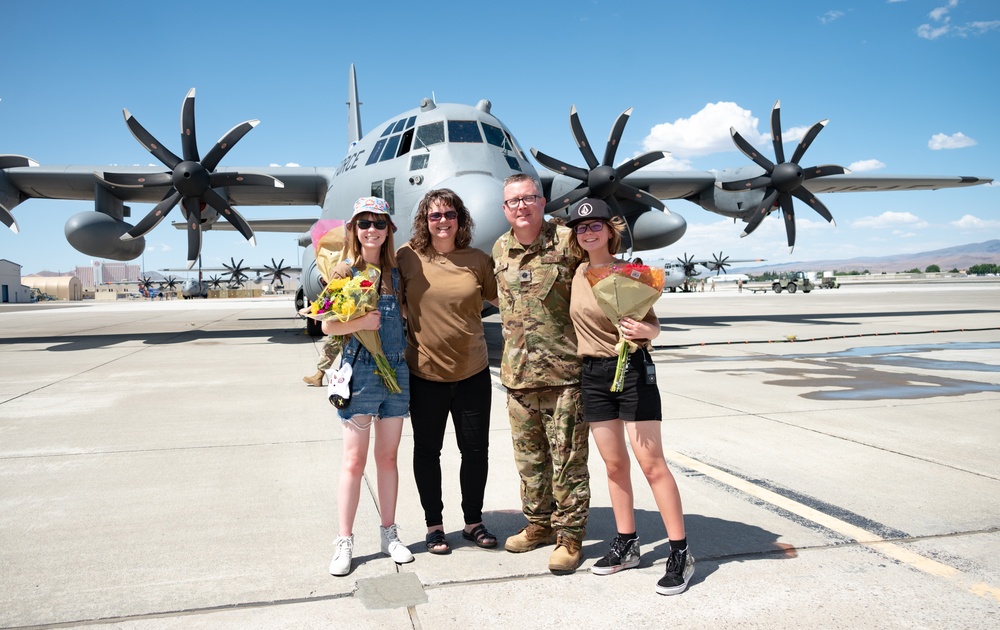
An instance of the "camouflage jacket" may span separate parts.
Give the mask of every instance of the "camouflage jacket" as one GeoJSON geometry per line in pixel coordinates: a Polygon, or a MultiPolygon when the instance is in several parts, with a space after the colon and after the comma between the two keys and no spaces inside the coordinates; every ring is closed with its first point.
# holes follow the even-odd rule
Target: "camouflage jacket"
{"type": "Polygon", "coordinates": [[[516,389],[559,386],[580,383],[581,359],[577,355],[577,340],[569,315],[570,292],[575,269],[580,261],[569,249],[570,229],[546,222],[538,237],[528,247],[519,243],[511,230],[505,233],[494,244],[492,255],[497,285],[504,343],[501,367],[501,381],[507,388],[516,389]]]}

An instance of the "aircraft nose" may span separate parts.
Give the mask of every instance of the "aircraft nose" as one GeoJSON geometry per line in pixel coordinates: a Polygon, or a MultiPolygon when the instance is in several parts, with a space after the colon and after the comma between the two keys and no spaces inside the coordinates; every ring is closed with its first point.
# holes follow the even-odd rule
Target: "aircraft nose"
{"type": "Polygon", "coordinates": [[[449,188],[458,195],[468,209],[475,224],[472,246],[489,253],[498,237],[510,227],[502,208],[502,181],[492,176],[481,173],[470,173],[450,178],[435,185],[434,189],[449,188]]]}

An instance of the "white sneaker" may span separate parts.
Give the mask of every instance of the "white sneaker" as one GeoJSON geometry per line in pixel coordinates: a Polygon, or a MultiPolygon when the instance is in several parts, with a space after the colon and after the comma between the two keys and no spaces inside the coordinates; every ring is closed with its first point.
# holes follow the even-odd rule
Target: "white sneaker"
{"type": "Polygon", "coordinates": [[[346,537],[338,537],[334,543],[336,546],[336,551],[329,568],[331,575],[338,576],[343,576],[350,573],[353,553],[353,535],[346,537]]]}
{"type": "Polygon", "coordinates": [[[412,562],[414,558],[412,554],[405,545],[400,542],[397,531],[398,526],[394,524],[387,527],[380,527],[381,543],[381,551],[391,557],[394,562],[401,564],[412,562]]]}

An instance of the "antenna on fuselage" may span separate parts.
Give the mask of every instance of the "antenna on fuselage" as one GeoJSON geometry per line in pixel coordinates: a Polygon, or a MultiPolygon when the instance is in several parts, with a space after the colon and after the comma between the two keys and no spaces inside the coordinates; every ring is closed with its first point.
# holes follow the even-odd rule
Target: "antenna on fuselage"
{"type": "Polygon", "coordinates": [[[347,107],[348,105],[348,147],[362,139],[362,132],[360,116],[360,103],[358,99],[358,94],[356,76],[354,64],[351,64],[349,74],[349,85],[347,107]]]}

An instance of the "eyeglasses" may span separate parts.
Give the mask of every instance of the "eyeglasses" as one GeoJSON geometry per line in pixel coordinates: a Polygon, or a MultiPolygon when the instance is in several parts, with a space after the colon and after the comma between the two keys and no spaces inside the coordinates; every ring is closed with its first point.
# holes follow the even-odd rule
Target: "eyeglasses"
{"type": "Polygon", "coordinates": [[[574,230],[576,234],[585,234],[589,230],[594,232],[598,232],[603,230],[605,225],[603,221],[597,221],[586,224],[580,224],[575,226],[574,230]]]}
{"type": "Polygon", "coordinates": [[[436,222],[447,219],[448,220],[455,220],[458,216],[458,212],[454,210],[451,210],[443,212],[433,212],[428,214],[427,216],[430,221],[436,222]]]}
{"type": "Polygon", "coordinates": [[[533,205],[541,196],[539,195],[527,195],[522,197],[505,200],[504,205],[509,209],[515,209],[523,203],[525,205],[533,205]]]}
{"type": "Polygon", "coordinates": [[[388,222],[384,220],[374,220],[360,219],[356,221],[356,223],[358,228],[363,230],[368,229],[373,226],[378,230],[385,230],[388,226],[388,222]]]}

